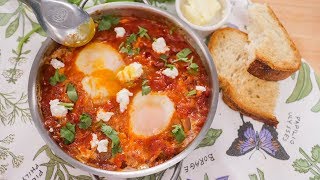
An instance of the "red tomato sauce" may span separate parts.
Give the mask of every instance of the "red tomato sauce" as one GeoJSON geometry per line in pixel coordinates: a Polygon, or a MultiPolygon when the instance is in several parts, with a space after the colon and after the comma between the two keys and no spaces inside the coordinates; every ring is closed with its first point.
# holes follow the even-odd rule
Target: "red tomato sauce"
{"type": "MultiPolygon", "coordinates": [[[[171,100],[175,105],[175,111],[168,128],[159,134],[147,138],[135,135],[130,129],[129,120],[130,116],[127,109],[123,114],[119,110],[119,103],[116,102],[116,97],[110,97],[107,102],[99,105],[93,103],[84,90],[80,81],[86,76],[75,68],[75,63],[78,53],[84,48],[70,48],[62,46],[58,47],[53,53],[45,58],[45,63],[41,69],[39,102],[43,116],[43,120],[45,125],[48,130],[52,128],[51,136],[66,153],[82,162],[95,167],[108,170],[122,170],[128,168],[133,168],[138,169],[144,167],[151,167],[162,163],[170,159],[187,147],[197,135],[201,129],[206,119],[209,109],[209,99],[211,95],[208,82],[208,76],[200,59],[193,48],[188,44],[183,35],[173,29],[167,25],[159,22],[133,17],[121,17],[119,24],[115,27],[123,27],[126,31],[125,37],[120,38],[116,38],[116,34],[113,28],[103,31],[97,32],[94,38],[91,42],[99,42],[106,43],[118,51],[121,43],[125,42],[126,39],[130,34],[139,32],[138,26],[146,28],[151,39],[138,37],[133,46],[141,48],[139,54],[130,56],[124,53],[120,53],[126,65],[135,62],[142,64],[144,69],[143,78],[141,77],[133,82],[129,85],[123,83],[123,88],[126,88],[135,95],[141,91],[141,84],[144,78],[149,80],[149,84],[153,92],[164,92],[171,100]],[[163,60],[159,59],[161,54],[156,53],[152,48],[153,39],[163,37],[170,50],[165,53],[168,57],[168,63],[176,59],[176,54],[185,48],[190,48],[192,52],[189,57],[194,56],[194,61],[199,67],[198,72],[192,73],[188,71],[188,64],[184,62],[179,62],[173,63],[180,73],[174,80],[160,73],[166,68],[163,60]],[[106,135],[101,132],[101,124],[96,119],[98,109],[102,109],[108,112],[114,112],[113,116],[106,124],[118,132],[122,152],[118,153],[114,156],[111,155],[111,141],[109,138],[108,153],[99,153],[95,148],[91,149],[90,142],[92,139],[92,133],[97,134],[99,140],[104,139],[108,139],[106,135]],[[66,93],[66,85],[71,82],[76,88],[78,95],[78,99],[75,103],[73,108],[64,118],[57,118],[52,116],[50,109],[50,100],[58,99],[62,102],[71,102],[66,93]],[[49,83],[49,79],[54,75],[55,70],[50,64],[51,58],[56,58],[64,63],[66,66],[58,71],[68,77],[65,81],[53,86],[49,83]],[[60,130],[68,122],[76,125],[75,141],[70,144],[65,144],[60,134],[60,130]],[[186,138],[181,144],[177,142],[171,132],[173,124],[181,124],[185,132],[186,138]],[[88,113],[92,118],[92,125],[87,129],[80,129],[77,124],[80,122],[79,118],[82,113],[88,113]],[[195,95],[188,97],[187,95],[189,91],[194,90],[197,85],[206,86],[206,92],[197,91],[195,95]]],[[[133,95],[130,99],[131,104],[133,95]]]]}

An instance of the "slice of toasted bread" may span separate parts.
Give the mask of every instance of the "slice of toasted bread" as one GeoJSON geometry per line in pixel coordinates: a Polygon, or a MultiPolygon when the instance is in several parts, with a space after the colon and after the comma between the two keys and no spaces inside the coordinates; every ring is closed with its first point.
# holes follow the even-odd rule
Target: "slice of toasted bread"
{"type": "Polygon", "coordinates": [[[278,95],[278,83],[276,82],[262,80],[248,73],[247,69],[249,65],[248,56],[247,52],[245,48],[247,44],[248,40],[247,34],[244,33],[236,29],[229,28],[225,28],[217,31],[212,35],[209,44],[209,49],[218,71],[219,80],[223,95],[223,99],[226,104],[233,109],[238,111],[259,121],[261,121],[269,125],[276,126],[278,122],[274,114],[274,111],[278,95]]]}
{"type": "Polygon", "coordinates": [[[248,69],[248,72],[257,77],[264,80],[275,81],[282,80],[288,77],[293,73],[299,69],[301,64],[301,56],[295,45],[289,36],[287,32],[276,16],[275,14],[269,6],[264,4],[252,3],[254,4],[249,5],[248,12],[249,10],[249,23],[247,27],[249,39],[249,44],[248,49],[249,55],[249,59],[251,63],[248,69]]]}

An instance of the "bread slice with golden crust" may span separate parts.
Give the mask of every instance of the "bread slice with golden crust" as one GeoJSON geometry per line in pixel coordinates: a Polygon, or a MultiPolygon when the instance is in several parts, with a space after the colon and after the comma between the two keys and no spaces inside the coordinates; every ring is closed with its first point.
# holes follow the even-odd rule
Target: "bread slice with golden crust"
{"type": "Polygon", "coordinates": [[[211,37],[209,44],[209,49],[217,68],[219,78],[220,86],[222,90],[224,102],[231,108],[238,111],[259,121],[261,121],[269,125],[276,126],[278,123],[277,119],[274,114],[279,88],[277,82],[267,81],[258,78],[252,75],[247,71],[249,64],[247,52],[245,48],[248,42],[248,38],[246,34],[236,29],[229,28],[225,28],[216,31],[211,37]]]}
{"type": "Polygon", "coordinates": [[[289,36],[286,30],[270,7],[268,5],[256,3],[254,3],[248,6],[249,18],[249,23],[247,27],[249,40],[249,44],[248,48],[250,65],[248,68],[248,72],[257,77],[266,80],[271,81],[275,81],[282,80],[288,77],[299,69],[301,64],[301,56],[295,45],[289,36]]]}

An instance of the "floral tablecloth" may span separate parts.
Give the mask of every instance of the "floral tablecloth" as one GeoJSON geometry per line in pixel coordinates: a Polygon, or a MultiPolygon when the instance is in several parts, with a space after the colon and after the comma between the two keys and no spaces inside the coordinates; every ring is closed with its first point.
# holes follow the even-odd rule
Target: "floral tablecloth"
{"type": "MultiPolygon", "coordinates": [[[[280,83],[280,95],[276,112],[278,118],[280,122],[277,129],[268,126],[241,115],[227,107],[220,98],[217,113],[211,128],[205,138],[194,152],[189,155],[178,168],[171,168],[165,171],[143,178],[147,179],[170,179],[172,174],[180,172],[179,179],[214,179],[218,180],[237,179],[263,180],[286,179],[320,179],[320,77],[316,75],[312,69],[307,63],[303,63],[300,71],[280,83]],[[245,151],[241,152],[236,149],[238,145],[245,147],[246,138],[260,139],[264,143],[258,144],[254,147],[246,147],[245,151]],[[256,130],[259,135],[255,135],[256,130]]],[[[19,179],[25,180],[52,179],[93,179],[94,177],[83,171],[76,169],[70,164],[57,156],[47,146],[38,133],[32,121],[28,107],[27,90],[28,77],[32,62],[37,52],[45,38],[45,34],[38,25],[30,9],[16,0],[0,0],[0,179],[14,180],[19,179]]],[[[228,25],[245,31],[245,25],[247,21],[246,9],[248,4],[247,0],[232,0],[233,10],[228,25]]],[[[156,6],[172,11],[172,5],[161,4],[157,3],[156,6]]],[[[97,0],[92,0],[92,3],[97,3],[97,0]]]]}

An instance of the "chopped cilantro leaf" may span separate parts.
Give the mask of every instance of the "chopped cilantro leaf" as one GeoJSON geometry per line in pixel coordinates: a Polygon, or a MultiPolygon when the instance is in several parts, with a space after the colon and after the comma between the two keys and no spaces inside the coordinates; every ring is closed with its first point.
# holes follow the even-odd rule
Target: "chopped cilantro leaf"
{"type": "Polygon", "coordinates": [[[172,27],[171,29],[170,27],[169,34],[172,35],[176,29],[176,27],[172,27]]]}
{"type": "Polygon", "coordinates": [[[134,34],[132,34],[128,37],[124,43],[121,43],[120,47],[119,45],[120,51],[119,49],[120,53],[125,53],[129,55],[130,56],[137,54],[139,54],[140,50],[140,48],[134,48],[132,44],[137,40],[137,35],[133,33],[134,34]]]}
{"type": "Polygon", "coordinates": [[[75,85],[69,84],[67,86],[67,95],[72,102],[76,102],[78,99],[78,95],[76,90],[74,86],[75,85]]]}
{"type": "Polygon", "coordinates": [[[170,57],[166,56],[168,55],[162,54],[160,55],[160,59],[164,61],[165,65],[165,67],[167,67],[171,69],[171,70],[176,67],[172,64],[168,64],[168,58],[170,57]]]}
{"type": "Polygon", "coordinates": [[[187,97],[193,96],[197,94],[197,91],[196,90],[192,90],[188,92],[187,97]]]}
{"type": "Polygon", "coordinates": [[[188,67],[190,69],[196,71],[198,71],[199,66],[195,63],[191,63],[188,67]]]}
{"type": "Polygon", "coordinates": [[[186,48],[182,50],[176,54],[176,55],[178,59],[182,59],[187,58],[188,55],[192,53],[192,51],[188,48],[186,48]]]}
{"type": "Polygon", "coordinates": [[[176,67],[172,64],[167,64],[166,66],[168,69],[169,67],[171,71],[172,70],[176,67]]]}
{"type": "Polygon", "coordinates": [[[54,86],[58,83],[62,82],[66,80],[66,76],[64,74],[60,74],[59,71],[60,70],[56,70],[54,75],[51,77],[50,76],[49,83],[53,86],[54,86]]]}
{"type": "Polygon", "coordinates": [[[104,15],[99,23],[98,28],[99,31],[108,30],[114,25],[117,25],[119,23],[120,19],[117,17],[112,16],[110,15],[106,15],[105,17],[104,15]]]}
{"type": "Polygon", "coordinates": [[[149,81],[148,80],[144,80],[142,83],[142,94],[143,96],[149,94],[151,92],[151,88],[148,84],[149,81]]]}
{"type": "Polygon", "coordinates": [[[139,37],[143,38],[141,37],[146,37],[147,39],[151,39],[147,32],[148,32],[148,30],[142,27],[138,26],[139,30],[138,34],[139,36],[139,37]]]}
{"type": "Polygon", "coordinates": [[[91,116],[85,113],[84,112],[81,116],[80,114],[80,123],[78,125],[80,129],[87,129],[91,126],[92,122],[91,116]]]}
{"type": "Polygon", "coordinates": [[[174,125],[172,126],[173,128],[172,133],[177,141],[180,143],[183,142],[184,138],[185,140],[185,133],[181,125],[179,123],[178,125],[174,125]]]}
{"type": "Polygon", "coordinates": [[[120,146],[120,141],[118,135],[118,133],[111,127],[105,124],[102,124],[101,129],[101,130],[107,137],[111,139],[112,143],[111,145],[112,151],[112,156],[114,156],[118,153],[122,152],[122,150],[120,146]]]}
{"type": "Polygon", "coordinates": [[[71,122],[67,122],[67,124],[63,127],[60,129],[60,134],[61,138],[63,138],[65,144],[70,144],[74,141],[75,137],[75,125],[70,123],[71,122]]]}
{"type": "Polygon", "coordinates": [[[168,59],[168,56],[165,54],[161,54],[160,56],[160,60],[161,59],[165,61],[169,60],[168,59]]]}
{"type": "Polygon", "coordinates": [[[65,103],[61,102],[60,104],[59,102],[59,105],[63,106],[67,109],[69,110],[73,110],[73,108],[74,104],[72,103],[65,103]]]}
{"type": "Polygon", "coordinates": [[[127,44],[131,44],[137,40],[137,35],[133,33],[127,38],[126,43],[127,44]]]}

